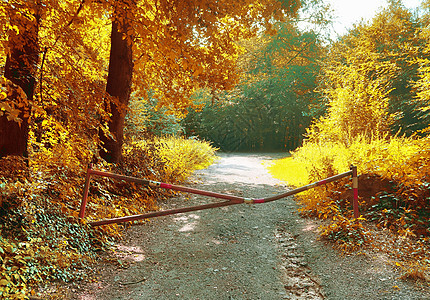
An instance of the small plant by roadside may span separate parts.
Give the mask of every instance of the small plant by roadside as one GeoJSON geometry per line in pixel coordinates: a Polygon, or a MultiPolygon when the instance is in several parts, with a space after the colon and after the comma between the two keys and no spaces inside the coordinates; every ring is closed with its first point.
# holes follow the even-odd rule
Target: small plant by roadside
{"type": "Polygon", "coordinates": [[[321,226],[321,236],[329,240],[334,241],[338,248],[346,252],[352,252],[358,249],[363,245],[370,243],[372,241],[372,237],[370,231],[366,229],[362,222],[365,219],[361,218],[354,219],[346,218],[343,216],[339,215],[332,218],[332,222],[327,225],[321,226]]]}

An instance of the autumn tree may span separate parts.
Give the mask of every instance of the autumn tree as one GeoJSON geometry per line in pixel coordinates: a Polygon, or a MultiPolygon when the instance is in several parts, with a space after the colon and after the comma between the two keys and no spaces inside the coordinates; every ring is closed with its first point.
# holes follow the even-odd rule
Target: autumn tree
{"type": "Polygon", "coordinates": [[[373,20],[371,26],[363,31],[362,35],[368,42],[371,46],[369,51],[380,54],[381,58],[380,61],[391,62],[396,68],[392,78],[392,90],[389,94],[389,110],[395,118],[393,125],[390,127],[393,133],[401,132],[410,135],[425,127],[420,118],[421,114],[416,102],[412,101],[416,96],[416,90],[412,85],[418,78],[419,60],[427,56],[423,50],[427,40],[420,35],[422,24],[420,19],[405,8],[400,1],[391,0],[388,7],[380,12],[373,20]]]}
{"type": "MultiPolygon", "coordinates": [[[[294,13],[299,7],[299,1],[259,1],[245,0],[232,2],[208,1],[204,2],[186,1],[161,1],[155,2],[141,1],[136,3],[133,10],[128,10],[127,15],[120,18],[128,19],[129,25],[119,26],[123,39],[131,45],[133,53],[135,94],[148,99],[149,95],[155,99],[160,106],[165,106],[179,114],[185,113],[188,106],[192,105],[191,95],[197,88],[206,87],[212,90],[223,90],[231,88],[239,78],[236,66],[236,59],[242,50],[237,44],[237,40],[250,37],[260,28],[270,28],[272,19],[283,19],[287,13],[294,13]]],[[[112,114],[109,133],[102,133],[110,139],[104,145],[106,152],[102,152],[102,156],[112,162],[118,162],[121,154],[123,118],[115,117],[114,110],[120,110],[117,115],[124,115],[127,101],[117,101],[112,98],[114,104],[109,106],[112,114]],[[119,120],[118,126],[112,126],[115,118],[119,120]],[[121,102],[122,106],[117,105],[121,102]]],[[[121,56],[123,63],[130,65],[127,56],[121,56]]],[[[127,95],[126,90],[132,89],[123,85],[122,95],[127,95]]],[[[119,1],[120,7],[131,3],[119,1]]],[[[113,13],[115,21],[117,13],[113,13]]],[[[102,140],[107,140],[104,136],[102,140]]]]}
{"type": "Polygon", "coordinates": [[[56,147],[61,145],[68,153],[85,153],[92,147],[94,132],[98,127],[100,115],[105,115],[100,104],[105,92],[105,75],[107,71],[109,41],[106,34],[106,7],[99,2],[87,2],[83,0],[42,0],[40,1],[5,1],[0,4],[1,30],[1,45],[0,49],[5,67],[5,74],[11,74],[20,78],[24,87],[16,90],[28,95],[19,98],[26,102],[21,103],[10,95],[5,99],[10,81],[5,81],[0,104],[2,118],[0,133],[2,155],[14,154],[21,155],[27,153],[27,143],[31,147],[30,152],[36,154],[45,149],[50,153],[61,154],[56,147]],[[19,64],[13,63],[20,54],[19,64]],[[16,152],[18,146],[23,149],[16,152]]]}
{"type": "Polygon", "coordinates": [[[326,140],[339,141],[348,145],[353,137],[362,136],[366,138],[381,137],[389,133],[395,133],[399,131],[410,134],[420,127],[419,120],[419,112],[411,99],[416,95],[411,83],[416,80],[418,67],[417,59],[422,53],[423,42],[416,34],[420,23],[397,1],[392,1],[389,7],[381,11],[373,20],[371,24],[359,24],[331,47],[328,57],[324,62],[323,73],[321,80],[321,89],[324,93],[328,107],[326,116],[320,119],[310,130],[313,139],[322,141],[326,140]]]}
{"type": "MultiPolygon", "coordinates": [[[[23,16],[39,15],[28,20],[37,21],[33,27],[39,32],[18,28],[26,22],[3,18],[5,29],[14,29],[18,37],[28,36],[26,42],[37,41],[37,51],[31,46],[22,48],[34,53],[35,62],[40,62],[36,69],[34,62],[29,63],[34,69],[21,68],[31,75],[33,88],[37,82],[36,96],[33,100],[33,125],[35,140],[31,143],[36,150],[44,146],[49,152],[52,147],[65,145],[76,153],[83,152],[72,144],[79,144],[91,148],[94,132],[98,128],[106,150],[102,156],[111,161],[118,161],[122,140],[123,119],[131,90],[137,98],[147,98],[151,95],[159,104],[179,114],[184,113],[187,106],[192,105],[190,96],[198,87],[206,87],[212,90],[222,90],[231,88],[237,80],[236,58],[242,50],[236,43],[237,39],[250,37],[262,28],[270,28],[272,20],[284,18],[287,13],[294,13],[300,5],[299,1],[257,1],[247,0],[231,2],[207,1],[201,3],[193,1],[126,1],[43,0],[34,2],[35,8],[31,11],[29,3],[16,1],[17,5],[4,1],[1,6],[4,17],[10,11],[29,10],[23,16]],[[112,29],[111,40],[105,40],[108,23],[112,29]],[[111,60],[106,53],[106,47],[112,44],[111,60]],[[114,64],[125,67],[121,76],[114,64]],[[107,125],[96,125],[96,119],[107,121],[107,125]],[[117,55],[123,50],[129,54],[125,56],[117,55]],[[126,83],[119,85],[119,77],[126,83]],[[104,99],[109,103],[103,106],[104,99]]],[[[6,118],[25,110],[22,105],[11,110],[2,104],[6,118]]],[[[22,113],[21,118],[24,130],[23,139],[27,144],[26,132],[27,114],[22,113]]],[[[11,33],[5,53],[12,53],[14,37],[11,33]]]]}
{"type": "MultiPolygon", "coordinates": [[[[419,64],[418,73],[418,79],[414,83],[413,87],[417,92],[416,98],[413,99],[416,104],[420,108],[422,121],[426,127],[427,131],[430,125],[430,83],[430,45],[428,42],[424,44],[423,51],[423,56],[417,60],[419,64]]],[[[422,24],[421,29],[419,32],[419,36],[423,41],[428,41],[430,37],[430,14],[428,13],[430,8],[430,1],[426,0],[428,1],[424,1],[423,6],[427,13],[422,16],[421,19],[422,24]]]]}
{"type": "Polygon", "coordinates": [[[6,62],[4,69],[4,79],[2,79],[2,92],[0,106],[0,158],[9,155],[27,156],[27,150],[29,127],[29,121],[36,80],[35,78],[39,56],[39,46],[38,41],[40,14],[40,7],[38,2],[26,2],[14,1],[7,6],[1,6],[3,17],[7,19],[7,23],[3,23],[3,31],[7,31],[8,35],[8,39],[6,42],[7,55],[6,62]]]}
{"type": "Polygon", "coordinates": [[[121,157],[126,110],[127,110],[132,86],[133,62],[132,47],[133,47],[131,34],[132,30],[131,23],[132,12],[135,7],[134,1],[117,1],[114,9],[111,34],[111,45],[108,75],[106,86],[106,92],[110,98],[107,102],[108,110],[110,117],[108,121],[108,131],[100,131],[100,138],[103,144],[100,156],[108,162],[113,162],[118,163],[121,157]]]}

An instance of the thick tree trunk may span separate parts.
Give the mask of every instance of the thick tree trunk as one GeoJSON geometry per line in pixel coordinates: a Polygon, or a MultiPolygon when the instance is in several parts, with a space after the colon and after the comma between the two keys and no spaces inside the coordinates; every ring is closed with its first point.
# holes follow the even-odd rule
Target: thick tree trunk
{"type": "Polygon", "coordinates": [[[110,109],[111,117],[108,123],[109,132],[114,138],[105,135],[104,132],[100,131],[100,138],[103,143],[102,148],[100,152],[100,156],[107,161],[113,163],[118,163],[121,158],[123,139],[123,133],[125,117],[129,101],[131,90],[133,65],[132,56],[132,47],[131,38],[126,36],[127,30],[130,26],[126,19],[122,17],[122,22],[114,20],[112,24],[111,45],[109,68],[106,91],[113,99],[113,101],[108,101],[107,105],[110,109]]]}
{"type": "MultiPolygon", "coordinates": [[[[26,16],[17,10],[11,12],[11,26],[16,25],[19,29],[18,33],[12,30],[10,31],[8,43],[9,53],[7,57],[4,76],[12,82],[22,88],[28,99],[21,99],[18,97],[4,101],[13,100],[20,111],[19,118],[23,121],[20,123],[13,121],[9,121],[6,114],[0,117],[0,158],[9,155],[27,156],[27,152],[29,125],[29,119],[35,86],[35,77],[36,67],[39,56],[38,34],[39,26],[39,16],[35,14],[31,16],[26,16]]],[[[17,95],[16,91],[13,95],[17,95]]]]}

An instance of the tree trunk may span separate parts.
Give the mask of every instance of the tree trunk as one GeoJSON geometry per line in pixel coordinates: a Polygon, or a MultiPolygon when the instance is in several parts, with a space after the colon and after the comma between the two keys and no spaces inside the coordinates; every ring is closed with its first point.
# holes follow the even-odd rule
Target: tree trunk
{"type": "MultiPolygon", "coordinates": [[[[8,120],[6,114],[0,117],[0,158],[9,155],[28,156],[27,150],[29,127],[29,120],[35,85],[35,76],[39,54],[38,36],[39,24],[39,18],[38,13],[24,15],[26,10],[20,11],[16,8],[10,15],[10,25],[19,27],[19,33],[10,30],[8,38],[8,44],[9,52],[6,60],[4,76],[12,82],[20,87],[25,93],[28,99],[22,99],[19,97],[9,97],[8,99],[15,102],[15,107],[20,108],[19,118],[23,121],[20,123],[8,120]]],[[[15,91],[12,95],[18,95],[15,91]]]]}
{"type": "MultiPolygon", "coordinates": [[[[116,17],[112,24],[111,45],[109,66],[109,70],[106,89],[107,93],[111,96],[111,100],[107,100],[107,106],[111,115],[108,125],[109,131],[112,136],[108,136],[102,131],[100,131],[100,138],[103,143],[102,148],[99,155],[108,162],[114,163],[118,163],[121,158],[123,139],[123,133],[125,117],[129,101],[131,90],[133,65],[132,56],[132,44],[131,39],[127,34],[127,29],[131,28],[126,18],[121,18],[121,24],[116,17]]],[[[117,17],[122,15],[116,11],[117,17]]]]}

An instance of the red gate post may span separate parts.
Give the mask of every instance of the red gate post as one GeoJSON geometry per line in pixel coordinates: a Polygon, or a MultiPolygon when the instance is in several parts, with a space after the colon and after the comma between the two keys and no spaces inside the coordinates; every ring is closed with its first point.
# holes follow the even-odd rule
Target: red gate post
{"type": "Polygon", "coordinates": [[[359,217],[359,213],[358,194],[358,184],[357,167],[352,165],[351,164],[352,178],[353,196],[353,204],[354,218],[358,218],[359,217]]]}
{"type": "Polygon", "coordinates": [[[82,218],[84,217],[87,201],[89,190],[90,179],[91,175],[92,165],[91,162],[88,166],[87,172],[86,176],[84,189],[83,196],[80,209],[79,217],[82,218]]]}

